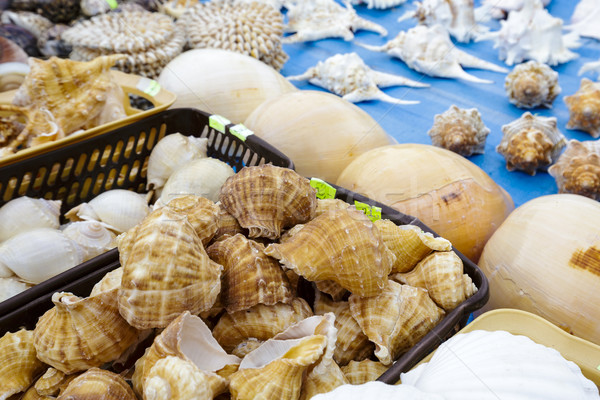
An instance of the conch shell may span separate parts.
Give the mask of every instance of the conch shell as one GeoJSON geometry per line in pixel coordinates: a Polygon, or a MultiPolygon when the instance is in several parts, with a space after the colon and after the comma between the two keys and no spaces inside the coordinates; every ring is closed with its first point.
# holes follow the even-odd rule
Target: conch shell
{"type": "Polygon", "coordinates": [[[561,93],[561,89],[558,83],[558,73],[545,64],[532,60],[518,65],[506,76],[504,86],[510,102],[520,108],[531,108],[539,106],[550,108],[555,98],[561,93]]]}
{"type": "Polygon", "coordinates": [[[57,229],[60,224],[59,218],[62,201],[31,198],[32,197],[22,196],[9,201],[0,208],[0,242],[4,241],[15,235],[24,231],[36,228],[50,228],[57,229]]]}
{"type": "Polygon", "coordinates": [[[600,200],[600,143],[597,141],[590,141],[580,142],[576,140],[570,140],[565,150],[558,159],[556,163],[547,170],[555,179],[560,193],[570,193],[582,195],[596,200],[600,200]]]}
{"type": "Polygon", "coordinates": [[[32,384],[37,376],[42,373],[45,368],[43,362],[36,357],[36,351],[33,344],[33,331],[22,329],[14,333],[6,333],[0,340],[0,375],[3,377],[0,380],[0,399],[4,400],[9,398],[13,395],[25,391],[32,384]]]}
{"type": "Polygon", "coordinates": [[[57,400],[80,400],[92,398],[99,400],[136,400],[135,394],[124,378],[117,374],[107,370],[96,368],[91,368],[71,381],[64,391],[57,397],[57,400]]]}
{"type": "Polygon", "coordinates": [[[315,189],[311,187],[308,180],[297,173],[293,170],[274,166],[269,164],[252,167],[245,167],[236,174],[231,177],[223,184],[219,198],[224,209],[236,218],[241,226],[248,229],[250,238],[263,237],[275,239],[281,235],[282,230],[300,223],[304,223],[314,218],[317,201],[315,189]]]}
{"type": "Polygon", "coordinates": [[[520,169],[531,175],[535,175],[536,170],[546,168],[555,161],[566,144],[566,137],[557,129],[557,121],[555,117],[545,117],[535,116],[526,111],[520,118],[502,127],[503,137],[496,150],[505,157],[507,170],[520,169]]]}
{"type": "Polygon", "coordinates": [[[427,132],[431,138],[432,144],[452,151],[466,157],[475,154],[483,154],[486,140],[490,130],[485,126],[477,109],[460,109],[453,104],[448,110],[441,114],[435,115],[433,127],[427,132]]]}
{"type": "Polygon", "coordinates": [[[592,81],[586,78],[582,78],[579,90],[572,95],[563,97],[571,115],[567,124],[567,129],[578,129],[589,133],[594,138],[600,137],[600,83],[592,81]]]}

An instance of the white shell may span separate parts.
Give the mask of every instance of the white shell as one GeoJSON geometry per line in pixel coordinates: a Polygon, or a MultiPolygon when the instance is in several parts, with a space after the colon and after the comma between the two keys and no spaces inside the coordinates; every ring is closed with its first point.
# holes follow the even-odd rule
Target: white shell
{"type": "Polygon", "coordinates": [[[37,284],[83,262],[84,252],[78,244],[64,235],[61,231],[48,228],[39,228],[19,234],[0,244],[0,264],[6,266],[24,281],[37,284]]]}
{"type": "Polygon", "coordinates": [[[84,261],[88,260],[113,248],[116,247],[115,239],[116,235],[102,224],[96,221],[78,221],[70,223],[62,230],[63,234],[79,244],[85,252],[84,261]]]}
{"type": "Polygon", "coordinates": [[[204,197],[214,202],[218,202],[220,189],[223,184],[228,177],[234,174],[233,169],[226,163],[214,158],[208,157],[190,161],[174,172],[169,178],[165,184],[160,199],[163,204],[167,204],[172,199],[188,194],[204,197]]]}
{"type": "Polygon", "coordinates": [[[17,234],[31,229],[44,227],[58,229],[59,223],[61,200],[51,200],[39,199],[23,196],[12,200],[3,205],[0,209],[0,242],[4,241],[17,234]]]}
{"type": "Polygon", "coordinates": [[[356,5],[362,4],[366,4],[368,9],[388,9],[400,5],[404,4],[407,0],[351,0],[351,4],[356,5]]]}
{"type": "Polygon", "coordinates": [[[545,64],[533,60],[517,65],[507,76],[505,80],[505,88],[509,101],[516,106],[522,108],[531,108],[541,106],[551,108],[553,100],[561,93],[561,89],[558,83],[558,73],[545,64]]]}
{"type": "Polygon", "coordinates": [[[468,333],[455,335],[439,347],[429,362],[401,375],[402,385],[411,385],[425,393],[438,394],[447,400],[481,400],[492,399],[531,400],[598,399],[598,389],[593,382],[583,376],[579,367],[574,363],[563,358],[558,351],[534,342],[526,336],[514,335],[504,331],[492,332],[478,330],[468,333]]]}
{"type": "MultiPolygon", "coordinates": [[[[475,10],[475,15],[477,20],[483,22],[488,21],[490,18],[501,19],[505,18],[508,12],[521,10],[529,0],[483,0],[480,7],[475,10]]],[[[547,7],[551,0],[542,0],[542,4],[547,7]]]]}
{"type": "Polygon", "coordinates": [[[140,194],[132,191],[121,189],[114,189],[102,193],[95,197],[88,203],[83,203],[67,212],[65,216],[72,221],[85,220],[90,220],[104,223],[106,227],[119,233],[124,232],[141,222],[149,213],[150,209],[147,203],[146,194],[140,194]]]}
{"type": "Polygon", "coordinates": [[[367,30],[376,32],[383,36],[387,35],[387,30],[382,26],[375,23],[359,17],[353,7],[348,3],[344,3],[344,7],[333,0],[302,0],[288,6],[287,19],[288,17],[288,23],[285,29],[286,32],[295,32],[294,34],[283,38],[282,43],[292,43],[319,40],[325,38],[338,37],[348,41],[354,38],[353,32],[360,30],[367,30]]]}
{"type": "Polygon", "coordinates": [[[464,71],[461,66],[491,70],[497,72],[507,72],[506,69],[478,58],[458,49],[452,42],[447,31],[440,24],[430,27],[419,25],[406,31],[402,31],[393,39],[382,46],[374,46],[359,44],[363,47],[373,51],[385,52],[404,61],[409,67],[417,71],[434,77],[457,78],[479,83],[492,83],[491,81],[478,78],[464,71]]]}
{"type": "Polygon", "coordinates": [[[153,149],[148,160],[147,177],[147,190],[162,188],[171,174],[177,169],[193,159],[202,158],[207,156],[207,138],[199,138],[192,136],[188,136],[177,133],[173,133],[162,138],[153,149]]]}
{"type": "Polygon", "coordinates": [[[527,60],[535,60],[552,66],[569,61],[579,56],[568,49],[579,47],[578,36],[575,32],[562,36],[563,19],[553,17],[543,6],[540,0],[528,0],[520,11],[510,12],[507,19],[501,22],[501,30],[481,35],[477,40],[495,40],[494,47],[499,49],[499,58],[509,66],[527,60]]]}
{"type": "Polygon", "coordinates": [[[353,385],[349,384],[341,386],[328,393],[319,394],[311,398],[311,400],[352,400],[391,399],[424,400],[444,400],[444,397],[434,394],[430,394],[424,393],[412,386],[406,385],[391,385],[378,381],[374,381],[358,385],[353,385]]]}
{"type": "Polygon", "coordinates": [[[4,278],[0,277],[0,303],[28,289],[31,285],[23,282],[13,277],[4,278]]]}
{"type": "Polygon", "coordinates": [[[565,26],[565,29],[573,31],[583,37],[588,37],[600,40],[600,26],[598,23],[600,16],[600,0],[581,0],[576,7],[571,18],[570,25],[565,26]]]}
{"type": "Polygon", "coordinates": [[[381,91],[378,86],[384,87],[402,85],[416,87],[428,87],[429,85],[420,83],[400,76],[376,71],[369,68],[358,54],[354,53],[337,54],[323,61],[319,61],[317,65],[309,69],[301,75],[287,77],[288,80],[308,80],[313,84],[324,88],[340,96],[344,99],[351,102],[357,102],[369,100],[380,100],[396,104],[417,104],[419,101],[409,101],[393,98],[381,91]]]}

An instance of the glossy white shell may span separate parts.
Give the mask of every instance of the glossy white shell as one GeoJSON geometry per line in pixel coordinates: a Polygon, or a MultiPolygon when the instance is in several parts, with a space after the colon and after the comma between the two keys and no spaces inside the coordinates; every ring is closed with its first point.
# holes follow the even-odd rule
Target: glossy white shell
{"type": "Polygon", "coordinates": [[[391,385],[378,381],[374,381],[363,384],[357,385],[350,384],[341,386],[328,393],[319,394],[313,397],[312,400],[365,400],[378,399],[380,400],[389,399],[425,400],[444,400],[444,397],[434,394],[423,393],[414,387],[407,385],[391,385]]]}
{"type": "Polygon", "coordinates": [[[565,29],[574,31],[583,37],[588,37],[600,40],[600,25],[598,21],[600,17],[600,1],[596,0],[580,0],[575,9],[571,17],[570,25],[565,26],[565,29]]]}
{"type": "Polygon", "coordinates": [[[10,298],[28,289],[31,285],[20,281],[12,276],[7,278],[0,278],[0,302],[10,298]]]}
{"type": "Polygon", "coordinates": [[[24,196],[12,200],[3,205],[0,209],[0,243],[17,234],[31,229],[44,227],[58,229],[59,223],[61,201],[38,199],[24,196]]]}
{"type": "Polygon", "coordinates": [[[70,223],[62,230],[63,234],[70,238],[80,245],[85,252],[84,260],[88,260],[113,248],[116,247],[115,239],[116,235],[102,224],[96,221],[79,221],[70,223]]]}

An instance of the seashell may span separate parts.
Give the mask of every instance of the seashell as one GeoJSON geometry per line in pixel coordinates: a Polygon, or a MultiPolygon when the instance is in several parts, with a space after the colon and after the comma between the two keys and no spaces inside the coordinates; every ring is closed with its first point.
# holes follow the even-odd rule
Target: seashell
{"type": "Polygon", "coordinates": [[[185,33],[187,44],[191,49],[208,48],[217,48],[239,53],[253,57],[269,65],[279,72],[289,57],[283,50],[281,41],[284,29],[283,15],[271,6],[259,2],[243,3],[232,1],[211,1],[203,3],[197,3],[186,10],[177,22],[185,33]]]}
{"type": "Polygon", "coordinates": [[[254,338],[249,338],[242,342],[235,347],[231,352],[232,354],[242,358],[259,347],[261,345],[265,342],[254,338]]]}
{"type": "MultiPolygon", "coordinates": [[[[15,42],[4,37],[0,37],[0,91],[6,91],[16,89],[21,85],[29,71],[28,61],[28,56],[23,49],[18,46],[15,42]]],[[[6,132],[2,134],[6,137],[6,132]]]]}
{"type": "Polygon", "coordinates": [[[378,294],[387,285],[387,277],[395,260],[395,256],[385,245],[378,230],[363,212],[348,207],[314,218],[289,240],[280,244],[271,244],[266,247],[265,253],[279,260],[284,266],[311,281],[332,280],[356,295],[368,297],[378,294]]]}
{"type": "Polygon", "coordinates": [[[123,272],[123,267],[119,267],[104,275],[102,279],[93,286],[90,296],[94,296],[104,292],[119,288],[121,283],[123,272]]]}
{"type": "Polygon", "coordinates": [[[313,218],[316,207],[316,191],[310,185],[308,179],[289,169],[266,164],[259,166],[242,168],[237,174],[231,177],[223,184],[219,198],[224,209],[236,218],[241,226],[248,229],[250,238],[263,237],[275,239],[280,236],[282,229],[306,222],[313,218]]]}
{"type": "Polygon", "coordinates": [[[127,115],[124,107],[125,99],[125,94],[120,85],[113,81],[109,85],[106,94],[104,104],[99,114],[94,118],[86,123],[83,127],[83,129],[90,129],[101,125],[110,123],[121,119],[127,117],[127,115]]]}
{"type": "Polygon", "coordinates": [[[400,76],[372,70],[367,66],[359,55],[354,53],[337,54],[323,61],[319,61],[317,65],[309,69],[301,75],[287,77],[288,80],[307,80],[312,84],[326,89],[351,102],[358,102],[370,100],[379,100],[397,104],[415,104],[419,102],[397,99],[389,96],[380,90],[378,86],[385,87],[402,85],[416,87],[428,87],[429,85],[420,83],[400,76]]]}
{"type": "Polygon", "coordinates": [[[194,159],[207,157],[207,138],[200,138],[193,136],[188,136],[178,133],[174,133],[165,136],[159,141],[152,150],[148,160],[147,177],[147,190],[162,188],[169,177],[175,170],[194,159]]]}
{"type": "Polygon", "coordinates": [[[350,400],[361,400],[366,398],[389,399],[441,400],[445,400],[445,397],[440,396],[423,392],[411,386],[402,384],[396,385],[392,385],[377,381],[375,382],[369,382],[359,385],[344,385],[330,392],[323,394],[314,397],[314,400],[335,400],[339,399],[350,400]]]}
{"type": "Polygon", "coordinates": [[[443,310],[437,307],[425,289],[400,284],[390,280],[388,284],[376,297],[362,298],[354,294],[350,296],[349,301],[350,309],[353,316],[369,339],[375,344],[375,355],[384,365],[390,365],[396,358],[409,349],[423,337],[435,326],[439,323],[445,314],[443,310]]]}
{"type": "Polygon", "coordinates": [[[63,40],[62,39],[62,33],[70,27],[64,24],[55,24],[47,30],[43,32],[37,41],[37,46],[42,55],[46,57],[50,57],[54,56],[62,58],[67,58],[72,51],[72,47],[63,40]]]}
{"type": "Polygon", "coordinates": [[[273,305],[277,303],[290,303],[292,299],[291,288],[287,277],[276,260],[264,254],[264,246],[247,238],[240,234],[236,235],[215,243],[206,250],[211,259],[224,267],[222,277],[222,285],[221,294],[223,303],[228,313],[246,310],[258,304],[273,305]]]}
{"type": "Polygon", "coordinates": [[[34,387],[39,396],[50,396],[55,397],[62,393],[69,383],[79,375],[78,373],[68,375],[63,372],[52,367],[49,367],[46,371],[35,383],[34,387]]]}
{"type": "Polygon", "coordinates": [[[205,198],[193,195],[185,195],[185,196],[174,198],[165,206],[180,214],[184,214],[201,241],[203,245],[207,245],[212,239],[218,228],[218,218],[219,206],[205,198]]]}
{"type": "Polygon", "coordinates": [[[496,150],[505,157],[508,170],[520,169],[533,176],[537,169],[545,169],[557,159],[561,151],[566,146],[566,137],[557,129],[557,121],[555,117],[545,117],[535,116],[526,111],[520,118],[502,127],[503,137],[496,150]]]}
{"type": "Polygon", "coordinates": [[[52,113],[45,107],[38,107],[31,105],[27,107],[21,107],[12,105],[0,104],[0,111],[8,112],[15,116],[25,119],[26,123],[24,127],[18,134],[18,135],[5,144],[1,150],[0,157],[14,153],[17,149],[34,146],[65,137],[65,133],[58,124],[56,119],[52,113]]]}
{"type": "Polygon", "coordinates": [[[36,357],[36,353],[33,343],[33,331],[22,329],[14,333],[9,332],[0,338],[0,375],[3,377],[0,381],[0,399],[4,400],[9,398],[13,395],[25,391],[34,381],[37,376],[42,373],[45,367],[43,363],[36,357]]]}
{"type": "Polygon", "coordinates": [[[317,293],[315,297],[314,312],[318,315],[323,315],[328,312],[334,313],[335,317],[335,327],[337,330],[337,337],[333,359],[341,366],[346,365],[353,360],[363,360],[370,357],[373,354],[374,346],[363,332],[357,322],[352,316],[348,301],[333,301],[322,295],[317,293]]]}
{"type": "Polygon", "coordinates": [[[44,314],[39,320],[34,330],[34,344],[38,359],[67,374],[99,366],[116,359],[131,345],[138,340],[138,331],[129,325],[119,314],[117,302],[117,289],[110,291],[104,292],[92,297],[82,298],[66,292],[53,293],[52,300],[55,306],[44,314]]]}
{"type": "MultiPolygon", "coordinates": [[[[18,115],[14,114],[9,114],[5,116],[0,116],[0,157],[5,154],[9,154],[13,153],[13,149],[6,150],[6,146],[15,140],[23,129],[25,125],[21,123],[18,119],[18,115]]],[[[3,66],[0,64],[0,68],[3,66]]],[[[2,79],[0,76],[0,82],[2,79]]]]}
{"type": "Polygon", "coordinates": [[[587,37],[600,40],[600,31],[595,23],[600,16],[600,8],[597,0],[581,0],[577,3],[570,20],[571,24],[564,26],[565,30],[570,30],[575,32],[582,37],[587,37]]]}
{"type": "MultiPolygon", "coordinates": [[[[486,21],[491,18],[500,19],[505,19],[508,13],[512,11],[520,11],[529,0],[482,0],[480,7],[476,8],[475,11],[476,19],[482,21],[486,21]]],[[[542,4],[544,7],[548,5],[551,0],[542,0],[542,4]]]]}
{"type": "Polygon", "coordinates": [[[161,193],[160,199],[165,204],[177,197],[190,194],[203,197],[215,202],[219,200],[219,193],[222,186],[228,177],[234,175],[234,170],[226,163],[215,158],[209,157],[192,160],[173,172],[166,182],[161,193]]]}
{"type": "Polygon", "coordinates": [[[84,256],[84,251],[79,245],[59,231],[51,228],[37,228],[16,235],[0,244],[0,265],[11,270],[23,281],[36,284],[67,270],[83,262],[84,256]]]}
{"type": "Polygon", "coordinates": [[[236,346],[250,338],[266,341],[295,323],[300,321],[313,315],[312,311],[306,301],[300,298],[294,298],[290,304],[286,304],[280,303],[270,306],[259,304],[248,310],[229,314],[225,314],[219,319],[212,332],[213,336],[226,351],[231,352],[236,346]]]}
{"type": "Polygon", "coordinates": [[[395,7],[404,4],[407,0],[351,0],[350,3],[354,5],[366,4],[368,9],[387,9],[395,7]]]}
{"type": "Polygon", "coordinates": [[[484,154],[485,141],[490,131],[484,124],[479,112],[476,108],[466,109],[460,109],[453,104],[448,110],[441,114],[436,114],[434,118],[434,125],[428,132],[433,145],[447,149],[466,157],[476,154],[484,154]]]}
{"type": "Polygon", "coordinates": [[[401,283],[426,289],[431,298],[436,304],[447,312],[451,311],[468,298],[477,292],[477,288],[467,274],[463,274],[463,265],[462,260],[458,257],[454,251],[446,251],[442,252],[435,252],[429,255],[419,262],[413,270],[407,273],[394,274],[393,278],[401,283]]]}
{"type": "Polygon", "coordinates": [[[411,68],[424,74],[436,77],[456,78],[478,83],[492,83],[491,81],[478,78],[464,71],[462,67],[485,69],[497,72],[507,72],[507,70],[494,64],[478,58],[458,49],[452,42],[447,31],[440,24],[430,27],[419,25],[406,31],[402,31],[393,39],[381,46],[372,46],[358,43],[359,45],[369,50],[387,53],[402,60],[411,68]]]}
{"type": "Polygon", "coordinates": [[[593,382],[583,376],[579,367],[571,361],[567,361],[557,350],[536,343],[526,336],[511,334],[505,331],[490,331],[476,330],[468,333],[457,334],[440,345],[429,362],[401,375],[402,386],[412,386],[428,394],[435,395],[445,399],[456,399],[475,398],[479,399],[508,398],[521,395],[528,398],[551,399],[575,398],[582,399],[597,399],[598,389],[593,382]],[[522,391],[527,387],[527,395],[522,391]]]}
{"type": "Polygon", "coordinates": [[[209,259],[198,236],[185,216],[165,207],[153,212],[146,218],[118,244],[119,252],[123,248],[129,248],[126,252],[126,258],[121,260],[123,275],[118,297],[120,314],[132,325],[141,329],[156,327],[165,327],[181,313],[188,310],[196,314],[209,310],[215,302],[221,288],[220,277],[223,268],[209,259]]]}
{"type": "Polygon", "coordinates": [[[346,365],[341,367],[342,371],[345,375],[349,383],[353,385],[360,385],[372,381],[374,381],[385,372],[389,368],[380,362],[367,359],[360,361],[351,361],[346,365]]]}
{"type": "Polygon", "coordinates": [[[37,39],[31,32],[26,29],[14,24],[4,24],[4,23],[0,25],[0,36],[9,40],[17,44],[28,56],[33,57],[38,57],[41,55],[37,46],[37,39]]]}
{"type": "Polygon", "coordinates": [[[135,394],[124,378],[113,372],[97,368],[91,368],[72,380],[64,391],[57,398],[57,400],[81,400],[93,398],[99,400],[136,400],[135,394]]]}
{"type": "Polygon", "coordinates": [[[109,250],[116,247],[115,234],[109,230],[103,225],[96,221],[80,221],[69,223],[62,231],[65,236],[71,239],[81,246],[85,253],[84,257],[84,261],[88,260],[109,250]]]}
{"type": "Polygon", "coordinates": [[[21,281],[14,277],[0,277],[0,303],[28,289],[31,285],[21,281]]]}
{"type": "Polygon", "coordinates": [[[346,209],[352,206],[345,201],[338,199],[317,199],[317,206],[315,216],[316,217],[322,214],[332,212],[337,209],[346,209]]]}
{"type": "Polygon", "coordinates": [[[484,26],[476,23],[473,0],[423,0],[420,2],[415,2],[417,9],[413,11],[408,11],[397,20],[401,21],[412,18],[416,18],[419,24],[430,26],[438,24],[443,26],[458,42],[468,42],[489,29],[484,26]]]}
{"type": "Polygon", "coordinates": [[[15,0],[11,2],[11,8],[15,10],[33,11],[40,14],[54,23],[67,23],[74,19],[79,15],[80,9],[80,0],[75,0],[15,0]]]}
{"type": "Polygon", "coordinates": [[[13,24],[23,28],[31,32],[36,39],[39,39],[44,32],[51,28],[55,24],[47,18],[35,12],[25,11],[18,11],[4,10],[0,17],[0,22],[4,24],[13,24]]]}
{"type": "Polygon", "coordinates": [[[81,13],[86,16],[91,17],[101,14],[108,13],[106,12],[112,11],[113,7],[105,1],[93,0],[81,0],[80,3],[81,9],[81,13]]]}
{"type": "Polygon", "coordinates": [[[600,200],[600,144],[596,141],[590,141],[580,142],[576,140],[570,140],[567,144],[565,151],[560,156],[555,164],[551,166],[548,170],[551,176],[555,178],[558,187],[559,193],[570,193],[577,194],[591,198],[595,200],[600,200]]]}
{"type": "Polygon", "coordinates": [[[247,235],[247,231],[240,226],[236,218],[230,214],[225,210],[220,202],[218,202],[219,211],[218,212],[218,228],[214,236],[213,240],[216,241],[220,240],[226,237],[233,236],[239,233],[247,235]]]}
{"type": "Polygon", "coordinates": [[[339,284],[334,281],[330,280],[324,280],[320,281],[313,282],[318,290],[319,291],[328,294],[335,301],[340,301],[349,294],[348,290],[343,287],[339,284]]]}
{"type": "Polygon", "coordinates": [[[569,50],[580,46],[577,34],[562,35],[563,23],[562,19],[553,17],[543,6],[541,0],[529,0],[524,2],[521,10],[510,12],[507,19],[501,22],[500,30],[483,34],[478,37],[475,41],[488,40],[495,40],[494,47],[499,49],[499,58],[509,66],[527,60],[533,60],[552,66],[572,60],[579,55],[569,50]]]}
{"type": "Polygon", "coordinates": [[[555,98],[561,93],[561,89],[558,83],[558,72],[553,71],[550,67],[545,64],[533,60],[517,65],[506,77],[504,86],[510,102],[520,108],[531,108],[539,106],[550,108],[555,98]]]}
{"type": "Polygon", "coordinates": [[[168,0],[162,3],[162,12],[163,12],[172,17],[176,19],[180,18],[185,12],[189,8],[198,3],[194,0],[168,0]]]}
{"type": "Polygon", "coordinates": [[[594,138],[600,137],[600,118],[598,118],[598,111],[600,104],[600,83],[592,81],[586,78],[582,78],[579,90],[572,95],[563,97],[569,111],[570,117],[567,125],[567,129],[576,129],[584,131],[588,133],[594,138]]]}
{"type": "Polygon", "coordinates": [[[4,241],[17,234],[36,228],[50,228],[57,229],[59,225],[60,210],[62,202],[58,200],[37,199],[26,196],[22,196],[9,201],[0,208],[0,242],[4,241]]]}
{"type": "Polygon", "coordinates": [[[147,195],[123,189],[113,189],[99,194],[87,203],[82,203],[65,213],[65,217],[74,222],[82,220],[89,221],[95,221],[103,223],[107,228],[120,233],[128,230],[138,224],[149,214],[150,210],[147,203],[147,195]]]}
{"type": "Polygon", "coordinates": [[[341,38],[347,41],[354,39],[354,32],[361,30],[366,30],[378,33],[382,36],[387,35],[387,30],[382,26],[371,21],[359,17],[350,3],[346,2],[341,5],[332,0],[315,0],[311,1],[300,1],[286,6],[287,10],[288,25],[284,28],[286,32],[293,32],[292,35],[284,37],[283,43],[287,44],[299,42],[314,41],[326,38],[341,38]]]}

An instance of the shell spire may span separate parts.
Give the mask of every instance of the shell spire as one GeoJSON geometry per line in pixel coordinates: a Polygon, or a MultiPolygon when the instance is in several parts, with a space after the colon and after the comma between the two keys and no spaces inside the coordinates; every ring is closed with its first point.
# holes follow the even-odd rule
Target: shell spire
{"type": "Polygon", "coordinates": [[[555,179],[560,193],[570,193],[582,195],[596,200],[600,200],[600,144],[596,141],[590,141],[580,142],[576,140],[570,140],[565,150],[554,165],[550,167],[548,171],[555,179]]]}
{"type": "Polygon", "coordinates": [[[572,95],[563,97],[571,115],[567,124],[567,129],[578,129],[589,133],[592,137],[596,138],[600,137],[600,83],[592,81],[583,77],[579,90],[572,95]]]}
{"type": "Polygon", "coordinates": [[[433,127],[428,131],[428,135],[432,138],[432,144],[450,150],[466,157],[475,154],[483,154],[486,140],[490,130],[485,126],[477,109],[460,109],[453,104],[448,110],[441,114],[435,114],[433,127]]]}
{"type": "Polygon", "coordinates": [[[517,65],[507,76],[505,80],[505,88],[509,101],[516,106],[522,108],[531,108],[541,106],[551,108],[553,100],[561,93],[561,89],[558,83],[558,72],[552,70],[548,65],[533,60],[517,65]]]}

